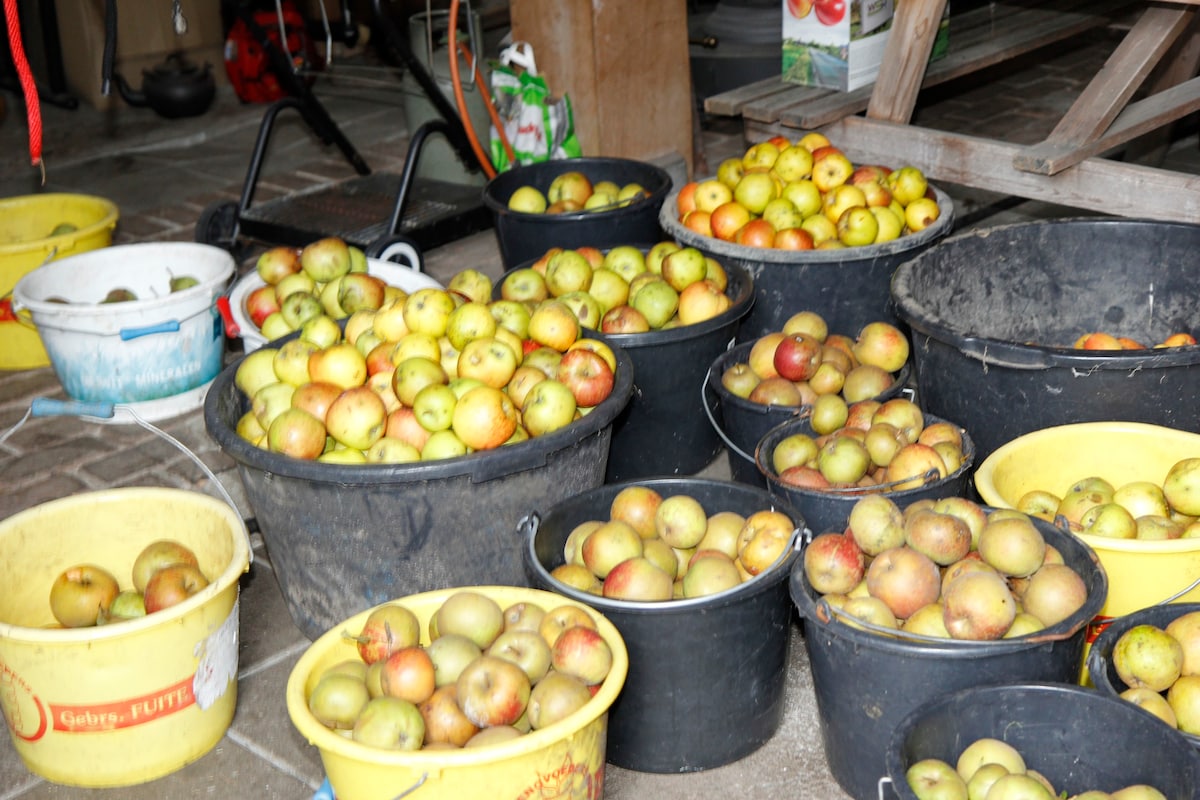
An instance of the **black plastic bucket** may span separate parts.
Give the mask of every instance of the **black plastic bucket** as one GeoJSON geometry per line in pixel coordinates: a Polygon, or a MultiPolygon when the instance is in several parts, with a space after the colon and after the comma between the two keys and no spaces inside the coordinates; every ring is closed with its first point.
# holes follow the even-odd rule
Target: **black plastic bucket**
{"type": "Polygon", "coordinates": [[[558,431],[499,449],[449,459],[397,465],[338,465],[295,459],[257,447],[236,434],[236,423],[249,404],[233,381],[240,359],[221,371],[208,391],[203,414],[208,433],[235,462],[293,621],[312,640],[350,616],[392,598],[459,585],[525,585],[520,548],[512,536],[513,528],[530,507],[574,495],[603,483],[613,422],[632,394],[632,361],[616,346],[617,380],[611,395],[587,415],[558,431]]]}
{"type": "MultiPolygon", "coordinates": [[[[1117,673],[1112,658],[1112,653],[1121,635],[1138,625],[1147,624],[1164,629],[1174,620],[1186,614],[1200,612],[1200,603],[1174,603],[1151,606],[1114,619],[1104,627],[1092,644],[1087,656],[1088,674],[1097,691],[1101,694],[1115,698],[1128,688],[1117,673]]],[[[1200,750],[1200,736],[1178,730],[1179,735],[1186,739],[1193,748],[1200,750]]]]}
{"type": "Polygon", "coordinates": [[[1077,681],[1081,670],[1086,626],[1106,600],[1107,578],[1094,552],[1085,543],[1038,518],[1033,521],[1045,538],[1082,577],[1090,592],[1085,605],[1070,617],[1031,636],[987,642],[957,641],[934,642],[886,636],[850,626],[832,617],[828,606],[810,586],[800,560],[793,566],[789,590],[804,622],[806,648],[809,656],[825,755],[834,778],[855,800],[877,800],[877,784],[885,774],[890,737],[899,724],[911,711],[949,692],[970,687],[1037,681],[1068,683],[1077,681]]]}
{"type": "Polygon", "coordinates": [[[1132,705],[1075,685],[1047,682],[1016,681],[1012,684],[967,688],[938,698],[913,711],[895,730],[887,756],[887,772],[896,795],[903,800],[918,800],[905,781],[906,768],[925,758],[937,758],[954,765],[965,746],[980,738],[995,738],[1014,746],[1029,767],[1043,774],[1061,796],[1072,796],[1090,790],[1112,792],[1133,784],[1147,784],[1159,790],[1169,800],[1192,800],[1200,795],[1200,758],[1166,725],[1132,705]]]}
{"type": "Polygon", "coordinates": [[[1093,421],[1135,421],[1194,431],[1200,430],[1200,346],[1118,352],[1077,350],[1071,346],[1084,332],[1105,331],[1153,345],[1175,332],[1192,332],[1196,325],[1195,299],[1200,289],[1200,273],[1194,268],[1200,247],[1200,225],[1126,219],[1084,218],[1021,223],[958,234],[900,266],[893,277],[892,294],[898,316],[910,326],[919,395],[925,410],[958,421],[972,431],[981,461],[1003,443],[1034,430],[1069,423],[1093,421]]]}
{"type": "Polygon", "coordinates": [[[543,162],[521,166],[499,174],[487,183],[483,191],[483,203],[493,212],[496,234],[504,265],[510,268],[535,260],[552,247],[574,248],[587,245],[598,247],[613,246],[629,242],[654,242],[662,238],[658,220],[659,210],[672,186],[672,179],[667,171],[653,164],[630,159],[610,157],[584,157],[543,162]],[[508,199],[519,187],[531,185],[545,194],[554,178],[568,171],[580,171],[594,183],[607,179],[621,186],[638,183],[649,193],[648,197],[625,206],[603,211],[582,211],[553,214],[516,212],[507,208],[508,199]]]}
{"type": "MultiPolygon", "coordinates": [[[[522,524],[527,537],[525,556],[527,570],[534,587],[555,591],[596,608],[618,628],[629,652],[629,670],[624,689],[609,712],[607,760],[616,766],[641,772],[676,773],[700,771],[731,763],[757,750],[776,733],[782,718],[793,610],[788,601],[788,575],[799,554],[794,549],[772,568],[728,591],[706,597],[660,602],[633,602],[608,599],[570,588],[550,577],[550,571],[564,562],[563,547],[573,527],[589,519],[607,519],[613,498],[628,484],[609,484],[533,513],[522,524]]],[[[666,496],[689,494],[699,501],[710,515],[724,509],[745,515],[770,507],[787,515],[803,530],[803,521],[794,510],[758,489],[729,482],[695,478],[666,478],[636,482],[666,496]]]]}
{"type": "Polygon", "coordinates": [[[770,332],[781,330],[788,317],[801,307],[821,313],[831,330],[856,333],[866,324],[876,321],[897,321],[889,295],[891,277],[897,266],[925,250],[951,231],[954,220],[953,202],[949,196],[934,188],[941,212],[938,220],[925,230],[881,244],[835,250],[810,250],[798,251],[744,246],[696,233],[679,222],[677,210],[677,191],[666,198],[659,213],[659,222],[663,230],[682,244],[695,247],[726,265],[736,262],[748,270],[754,281],[756,300],[750,314],[744,319],[738,334],[738,342],[750,341],[770,332]]]}
{"type": "MultiPolygon", "coordinates": [[[[879,492],[879,487],[819,490],[792,486],[782,482],[771,464],[770,454],[782,440],[793,434],[801,433],[816,437],[808,418],[797,418],[783,423],[767,432],[759,442],[755,452],[756,469],[766,482],[769,492],[789,503],[803,514],[811,530],[815,533],[844,529],[851,510],[858,500],[866,495],[879,492]]],[[[959,468],[947,476],[918,487],[886,491],[886,495],[902,509],[920,500],[954,496],[966,497],[971,487],[970,477],[974,466],[974,446],[969,433],[964,430],[962,434],[963,446],[963,459],[959,468]]],[[[925,425],[946,421],[929,414],[924,414],[925,425]]]]}
{"type": "MultiPolygon", "coordinates": [[[[731,477],[736,481],[761,488],[767,488],[767,482],[755,463],[755,450],[763,436],[775,427],[789,421],[806,417],[812,411],[810,406],[791,407],[767,405],[750,401],[732,393],[721,384],[721,374],[735,363],[747,363],[754,341],[738,343],[717,357],[706,372],[702,386],[702,408],[710,425],[717,433],[727,450],[731,477]]],[[[911,367],[906,363],[895,376],[894,385],[874,399],[885,400],[899,395],[908,382],[911,367]]]]}

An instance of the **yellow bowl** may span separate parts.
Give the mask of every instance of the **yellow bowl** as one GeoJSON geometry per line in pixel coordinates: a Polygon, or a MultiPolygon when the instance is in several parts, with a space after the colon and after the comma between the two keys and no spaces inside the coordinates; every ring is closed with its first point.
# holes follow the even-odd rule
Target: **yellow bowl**
{"type": "MultiPolygon", "coordinates": [[[[1097,475],[1117,487],[1131,481],[1151,481],[1161,486],[1170,468],[1180,459],[1200,456],[1200,435],[1150,424],[1127,422],[1088,422],[1052,427],[1026,434],[998,448],[981,463],[975,474],[975,486],[983,502],[999,508],[1014,508],[1023,494],[1039,488],[1060,495],[1080,479],[1097,475]]],[[[1200,602],[1200,538],[1152,541],[1117,539],[1082,534],[1078,535],[1096,551],[1109,576],[1109,595],[1098,620],[1122,615],[1162,602],[1200,602]]]]}
{"type": "Polygon", "coordinates": [[[388,751],[360,744],[322,725],[308,710],[307,698],[324,670],[342,660],[359,658],[356,644],[344,634],[359,632],[372,609],[354,615],[318,638],[301,657],[290,674],[286,691],[287,706],[293,724],[318,751],[337,800],[392,800],[420,786],[414,797],[450,800],[473,797],[554,797],[566,800],[585,800],[602,795],[607,733],[607,712],[623,687],[628,669],[628,654],[620,633],[608,619],[588,606],[552,592],[507,586],[479,586],[442,589],[397,599],[417,616],[425,632],[430,618],[449,596],[466,588],[490,596],[504,608],[518,602],[533,602],[547,610],[562,605],[576,605],[592,616],[614,655],[612,669],[592,699],[578,711],[554,724],[502,743],[479,748],[452,750],[388,751]]]}

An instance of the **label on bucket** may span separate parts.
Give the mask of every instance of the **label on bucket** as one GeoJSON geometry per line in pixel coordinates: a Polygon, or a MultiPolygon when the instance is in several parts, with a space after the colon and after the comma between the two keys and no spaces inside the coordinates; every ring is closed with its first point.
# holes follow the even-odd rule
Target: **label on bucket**
{"type": "Polygon", "coordinates": [[[202,709],[208,708],[227,691],[230,682],[236,679],[239,602],[235,602],[231,613],[211,635],[196,643],[193,654],[200,659],[195,673],[167,686],[122,699],[82,703],[65,703],[43,698],[27,681],[4,662],[0,662],[0,704],[10,729],[15,736],[31,743],[42,738],[49,732],[76,733],[93,733],[142,725],[197,705],[202,709]]]}
{"type": "Polygon", "coordinates": [[[538,769],[536,778],[530,785],[517,795],[517,800],[596,800],[601,797],[603,786],[603,764],[593,767],[587,763],[576,762],[568,751],[562,763],[549,770],[538,769]]]}

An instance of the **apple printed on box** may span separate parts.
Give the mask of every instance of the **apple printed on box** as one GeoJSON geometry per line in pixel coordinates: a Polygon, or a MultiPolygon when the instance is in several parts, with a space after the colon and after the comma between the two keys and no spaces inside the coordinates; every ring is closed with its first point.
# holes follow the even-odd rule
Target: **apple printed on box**
{"type": "MultiPolygon", "coordinates": [[[[782,77],[785,82],[845,91],[871,84],[877,76],[886,44],[890,35],[896,0],[783,0],[782,45],[782,77]]],[[[931,55],[931,61],[943,55],[947,49],[949,6],[948,2],[931,55]]]]}

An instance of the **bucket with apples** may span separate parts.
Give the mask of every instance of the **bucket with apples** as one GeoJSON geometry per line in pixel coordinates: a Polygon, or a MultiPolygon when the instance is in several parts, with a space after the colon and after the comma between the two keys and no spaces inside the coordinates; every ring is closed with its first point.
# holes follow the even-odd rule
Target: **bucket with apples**
{"type": "Polygon", "coordinates": [[[409,795],[445,800],[481,796],[599,798],[603,793],[608,711],[624,685],[630,660],[619,631],[603,615],[572,599],[537,589],[489,585],[454,587],[392,599],[334,624],[304,652],[290,674],[286,691],[288,712],[295,727],[319,751],[333,794],[340,800],[388,800],[409,795]]]}
{"type": "Polygon", "coordinates": [[[491,179],[483,189],[483,203],[491,210],[503,262],[508,270],[537,259],[551,247],[605,246],[633,242],[655,242],[662,237],[658,216],[673,183],[669,172],[651,163],[619,157],[583,157],[548,161],[518,166],[491,179]]]}
{"type": "Polygon", "coordinates": [[[5,686],[0,701],[16,751],[31,771],[55,783],[94,788],[128,786],[165,776],[201,757],[219,743],[231,723],[237,698],[239,577],[249,569],[248,533],[240,515],[229,505],[203,494],[178,489],[137,487],[83,493],[34,506],[0,522],[0,576],[6,589],[0,595],[0,658],[5,686]]]}
{"type": "Polygon", "coordinates": [[[517,303],[564,302],[576,312],[582,326],[599,332],[629,355],[634,365],[635,389],[628,407],[615,421],[605,482],[614,483],[642,477],[699,473],[720,453],[722,443],[716,431],[707,423],[699,392],[709,363],[732,344],[740,321],[749,311],[755,297],[749,273],[736,265],[728,269],[693,248],[685,248],[669,240],[648,244],[619,244],[609,247],[551,248],[539,258],[506,272],[493,289],[494,301],[511,308],[517,303]]]}
{"type": "Polygon", "coordinates": [[[1082,687],[1046,682],[1019,681],[1013,684],[971,687],[935,697],[903,719],[895,729],[888,748],[885,780],[899,800],[929,800],[946,797],[1057,798],[1112,798],[1116,800],[1183,800],[1200,796],[1200,762],[1184,739],[1133,705],[1082,687]]]}
{"type": "Polygon", "coordinates": [[[905,717],[924,704],[958,689],[1035,681],[1073,683],[1079,679],[1087,624],[1105,601],[1108,579],[1094,551],[1085,543],[1048,522],[1007,509],[994,509],[957,496],[921,500],[902,509],[885,494],[870,494],[859,500],[839,525],[812,538],[792,571],[789,590],[804,624],[825,756],[835,779],[856,800],[876,799],[880,778],[887,774],[890,737],[905,717]]]}
{"type": "Polygon", "coordinates": [[[793,613],[787,597],[787,579],[805,523],[796,511],[758,488],[725,481],[676,477],[609,484],[554,504],[537,504],[523,523],[525,564],[533,583],[601,611],[619,629],[629,651],[630,666],[625,688],[610,711],[608,762],[627,769],[666,774],[701,771],[731,763],[757,750],[775,734],[782,718],[793,613]],[[713,736],[715,730],[730,731],[730,735],[713,736]]]}

